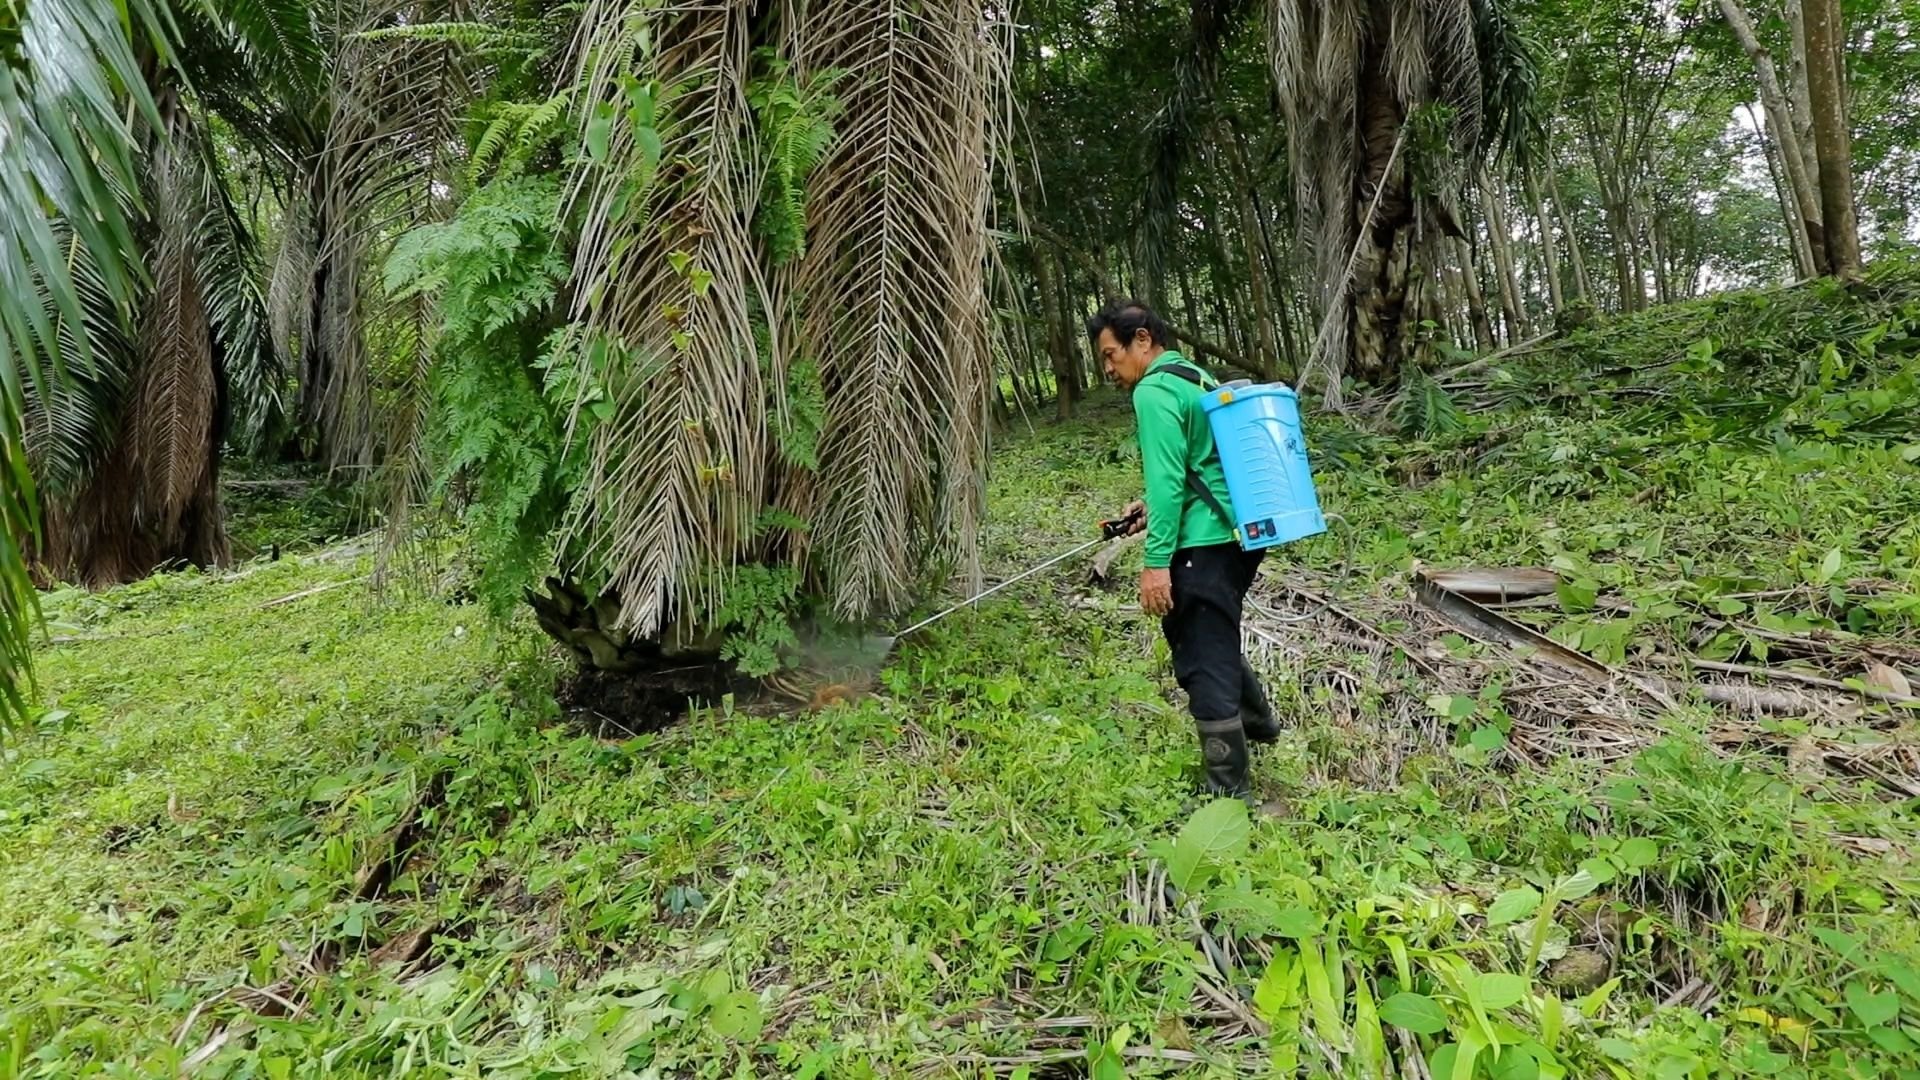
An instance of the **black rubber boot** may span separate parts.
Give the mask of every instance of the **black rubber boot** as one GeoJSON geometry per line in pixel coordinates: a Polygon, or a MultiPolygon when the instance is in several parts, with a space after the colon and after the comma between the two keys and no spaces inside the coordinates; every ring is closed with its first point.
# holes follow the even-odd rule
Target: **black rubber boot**
{"type": "Polygon", "coordinates": [[[1236,716],[1217,720],[1198,720],[1196,724],[1201,744],[1206,792],[1214,795],[1247,798],[1252,794],[1248,774],[1250,756],[1246,736],[1240,717],[1236,716]]]}
{"type": "Polygon", "coordinates": [[[1241,693],[1240,716],[1246,737],[1254,743],[1268,744],[1276,742],[1281,734],[1280,725],[1274,715],[1256,674],[1250,664],[1243,655],[1240,662],[1241,670],[1241,693]]]}

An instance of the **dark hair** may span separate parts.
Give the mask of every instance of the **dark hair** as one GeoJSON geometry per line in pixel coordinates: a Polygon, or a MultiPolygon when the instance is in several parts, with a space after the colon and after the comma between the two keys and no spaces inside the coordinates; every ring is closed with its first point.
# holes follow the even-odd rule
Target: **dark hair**
{"type": "Polygon", "coordinates": [[[1102,330],[1111,330],[1121,346],[1129,345],[1138,331],[1143,328],[1147,331],[1151,342],[1157,346],[1166,347],[1170,345],[1172,336],[1169,326],[1145,304],[1137,300],[1126,300],[1108,304],[1086,321],[1086,328],[1089,338],[1096,346],[1102,330]]]}

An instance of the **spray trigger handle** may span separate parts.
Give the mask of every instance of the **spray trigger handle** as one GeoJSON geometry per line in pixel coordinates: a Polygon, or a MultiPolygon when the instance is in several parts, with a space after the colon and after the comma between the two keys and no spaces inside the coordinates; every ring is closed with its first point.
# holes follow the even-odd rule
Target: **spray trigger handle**
{"type": "Polygon", "coordinates": [[[1136,509],[1123,517],[1101,521],[1101,527],[1103,538],[1111,540],[1128,535],[1132,532],[1133,527],[1144,519],[1144,509],[1136,509]]]}

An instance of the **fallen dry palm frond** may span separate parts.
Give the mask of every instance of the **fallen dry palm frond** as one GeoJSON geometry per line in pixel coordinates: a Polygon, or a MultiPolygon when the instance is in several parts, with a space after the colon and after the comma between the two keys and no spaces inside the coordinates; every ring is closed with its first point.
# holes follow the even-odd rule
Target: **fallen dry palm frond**
{"type": "Polygon", "coordinates": [[[1435,700],[1477,697],[1490,683],[1500,683],[1500,705],[1512,719],[1499,754],[1538,765],[1566,757],[1603,761],[1628,757],[1666,734],[1670,712],[1694,696],[1722,713],[1707,736],[1712,744],[1727,750],[1761,749],[1786,755],[1804,769],[1863,777],[1899,795],[1920,792],[1920,747],[1894,721],[1918,701],[1872,684],[1850,685],[1844,680],[1859,670],[1857,656],[1877,648],[1864,640],[1829,658],[1843,670],[1827,673],[1722,663],[1652,654],[1613,669],[1433,583],[1438,573],[1408,586],[1390,586],[1363,597],[1331,598],[1330,585],[1295,567],[1284,582],[1263,578],[1249,598],[1246,611],[1247,647],[1257,664],[1293,678],[1328,721],[1352,737],[1344,752],[1322,764],[1362,783],[1392,784],[1405,758],[1454,744],[1453,723],[1434,708],[1435,700]],[[1762,720],[1781,714],[1828,721],[1796,739],[1762,720]],[[1708,682],[1674,677],[1688,665],[1715,677],[1708,682]],[[1462,636],[1482,642],[1479,649],[1448,647],[1462,636]]]}

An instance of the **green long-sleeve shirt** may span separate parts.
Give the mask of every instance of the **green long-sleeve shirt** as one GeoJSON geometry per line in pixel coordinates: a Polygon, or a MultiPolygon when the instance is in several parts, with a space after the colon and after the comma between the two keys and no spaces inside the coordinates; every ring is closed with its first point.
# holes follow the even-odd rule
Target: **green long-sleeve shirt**
{"type": "Polygon", "coordinates": [[[1133,392],[1148,520],[1144,565],[1150,569],[1169,568],[1175,550],[1234,541],[1233,527],[1187,484],[1188,469],[1196,471],[1223,508],[1231,506],[1210,426],[1199,403],[1205,389],[1164,369],[1177,363],[1199,370],[1176,351],[1167,351],[1156,359],[1133,392]]]}

